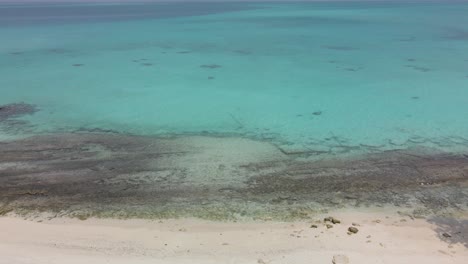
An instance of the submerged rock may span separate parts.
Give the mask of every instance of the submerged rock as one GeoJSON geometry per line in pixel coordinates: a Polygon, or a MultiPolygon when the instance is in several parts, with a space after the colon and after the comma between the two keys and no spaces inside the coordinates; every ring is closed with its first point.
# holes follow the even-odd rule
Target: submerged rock
{"type": "Polygon", "coordinates": [[[216,68],[220,68],[223,66],[216,64],[204,64],[206,65],[202,65],[199,67],[204,68],[214,69],[216,68]]]}

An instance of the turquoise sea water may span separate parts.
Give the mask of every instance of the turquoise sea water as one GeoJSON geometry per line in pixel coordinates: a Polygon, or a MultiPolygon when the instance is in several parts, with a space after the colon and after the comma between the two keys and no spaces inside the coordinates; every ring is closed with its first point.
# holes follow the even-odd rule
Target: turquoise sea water
{"type": "Polygon", "coordinates": [[[59,131],[94,130],[108,130],[141,135],[192,134],[230,134],[270,140],[289,150],[327,151],[346,154],[350,148],[362,151],[389,149],[420,145],[453,150],[468,150],[468,3],[359,3],[208,3],[148,4],[0,5],[0,105],[21,102],[38,105],[40,112],[22,118],[30,123],[19,128],[12,128],[10,123],[0,125],[0,137],[59,131]]]}

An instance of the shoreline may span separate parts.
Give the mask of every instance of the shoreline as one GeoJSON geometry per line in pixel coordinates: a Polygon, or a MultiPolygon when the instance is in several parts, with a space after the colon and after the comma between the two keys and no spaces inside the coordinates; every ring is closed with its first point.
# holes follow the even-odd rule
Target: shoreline
{"type": "Polygon", "coordinates": [[[84,221],[67,218],[57,218],[50,220],[39,217],[34,220],[26,220],[13,216],[0,217],[0,229],[3,230],[0,239],[0,263],[82,263],[86,261],[90,263],[259,263],[332,263],[333,256],[342,255],[347,257],[350,263],[412,263],[416,261],[424,263],[465,263],[467,256],[468,214],[463,216],[459,231],[452,230],[451,238],[446,238],[436,224],[428,222],[424,219],[415,219],[390,212],[354,211],[348,210],[316,215],[308,220],[288,222],[266,221],[217,222],[195,219],[143,220],[89,219],[84,221]],[[342,222],[328,229],[322,218],[332,215],[342,222]],[[346,230],[354,223],[359,230],[358,233],[349,235],[346,230]],[[315,224],[318,228],[311,228],[311,224],[315,224]]]}

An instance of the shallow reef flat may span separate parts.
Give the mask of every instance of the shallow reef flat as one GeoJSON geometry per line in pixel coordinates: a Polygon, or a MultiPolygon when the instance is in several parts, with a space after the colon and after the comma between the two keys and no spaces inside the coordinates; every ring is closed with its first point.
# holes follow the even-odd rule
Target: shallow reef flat
{"type": "Polygon", "coordinates": [[[48,134],[8,141],[0,142],[0,214],[11,212],[26,216],[39,213],[46,213],[52,216],[69,216],[84,219],[91,217],[130,218],[165,218],[194,217],[213,220],[260,219],[287,220],[306,219],[312,215],[342,208],[359,208],[390,207],[400,209],[413,217],[456,215],[465,212],[468,205],[468,156],[462,153],[448,153],[426,148],[411,148],[343,158],[306,159],[288,155],[270,142],[234,137],[178,136],[170,137],[152,137],[107,133],[85,133],[48,134]]]}

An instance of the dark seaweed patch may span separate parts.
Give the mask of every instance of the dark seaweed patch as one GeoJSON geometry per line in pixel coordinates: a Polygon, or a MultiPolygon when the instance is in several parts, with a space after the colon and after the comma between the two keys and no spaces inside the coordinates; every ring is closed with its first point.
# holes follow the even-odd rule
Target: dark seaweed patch
{"type": "Polygon", "coordinates": [[[313,115],[318,116],[322,115],[322,111],[316,111],[312,113],[313,115]]]}
{"type": "Polygon", "coordinates": [[[397,39],[398,41],[405,42],[411,42],[416,40],[416,37],[412,36],[408,37],[406,37],[397,39]]]}
{"type": "Polygon", "coordinates": [[[153,63],[141,63],[142,66],[153,66],[153,63]]]}
{"type": "Polygon", "coordinates": [[[83,127],[78,129],[77,128],[76,132],[81,132],[98,133],[104,133],[117,134],[121,133],[119,131],[111,129],[91,128],[90,128],[83,127]]]}
{"type": "Polygon", "coordinates": [[[211,69],[221,68],[223,66],[216,64],[203,64],[205,65],[200,65],[200,68],[204,68],[211,69]]]}
{"type": "Polygon", "coordinates": [[[62,54],[69,53],[70,51],[65,49],[57,48],[53,49],[46,50],[48,51],[46,52],[57,54],[62,54]]]}
{"type": "Polygon", "coordinates": [[[363,69],[363,67],[356,67],[350,66],[352,67],[347,66],[343,66],[337,65],[336,67],[337,69],[341,69],[345,71],[351,72],[355,72],[359,71],[363,69]]]}
{"type": "Polygon", "coordinates": [[[34,113],[38,111],[38,108],[34,105],[21,102],[22,103],[15,103],[4,105],[0,105],[0,122],[3,121],[13,118],[21,117],[21,116],[34,114],[34,113]]]}
{"type": "Polygon", "coordinates": [[[327,49],[331,50],[346,51],[351,51],[358,50],[358,48],[350,46],[345,46],[329,45],[324,45],[321,47],[327,49]]]}
{"type": "Polygon", "coordinates": [[[211,76],[209,76],[208,79],[211,80],[215,79],[215,77],[211,76]]]}
{"type": "Polygon", "coordinates": [[[419,96],[415,96],[411,97],[411,99],[416,100],[420,98],[419,96]]]}
{"type": "Polygon", "coordinates": [[[427,72],[431,71],[431,69],[426,67],[419,66],[413,65],[406,65],[404,66],[412,69],[413,69],[417,71],[423,72],[427,72]]]}
{"type": "Polygon", "coordinates": [[[83,64],[78,63],[76,64],[72,64],[73,67],[81,67],[85,65],[83,64]]]}
{"type": "Polygon", "coordinates": [[[338,27],[354,25],[359,25],[369,23],[368,21],[360,19],[338,17],[322,16],[277,16],[269,17],[271,16],[262,17],[235,19],[235,21],[245,23],[253,23],[264,26],[279,28],[279,27],[288,28],[295,27],[306,28],[310,29],[312,27],[331,27],[338,26],[338,27]]]}
{"type": "Polygon", "coordinates": [[[459,29],[452,29],[441,37],[444,39],[451,40],[461,40],[463,41],[468,40],[468,31],[463,30],[459,29]]]}
{"type": "Polygon", "coordinates": [[[243,55],[248,55],[252,53],[251,51],[245,50],[235,50],[232,52],[243,55]]]}

